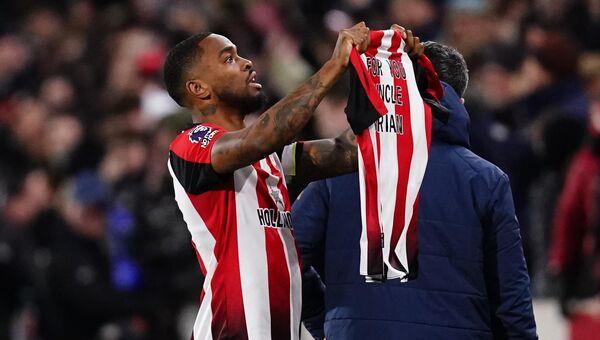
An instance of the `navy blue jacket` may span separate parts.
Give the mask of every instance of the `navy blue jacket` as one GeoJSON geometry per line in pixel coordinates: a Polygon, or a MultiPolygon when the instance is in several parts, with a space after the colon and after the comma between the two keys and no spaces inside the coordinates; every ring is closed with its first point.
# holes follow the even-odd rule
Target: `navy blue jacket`
{"type": "MultiPolygon", "coordinates": [[[[469,151],[468,133],[469,117],[457,94],[444,83],[445,96],[442,102],[451,112],[447,125],[434,119],[433,135],[428,164],[422,186],[418,212],[419,244],[419,267],[418,278],[405,284],[392,280],[385,283],[367,283],[359,274],[359,240],[361,231],[358,178],[356,173],[311,183],[294,204],[292,213],[293,223],[305,270],[304,316],[309,318],[320,311],[325,311],[324,332],[328,339],[537,339],[533,313],[529,278],[523,253],[520,232],[508,179],[500,169],[469,151]],[[318,289],[320,283],[312,268],[316,269],[326,287],[324,308],[318,289]]],[[[306,322],[311,331],[318,335],[319,322],[314,317],[306,322]]]]}

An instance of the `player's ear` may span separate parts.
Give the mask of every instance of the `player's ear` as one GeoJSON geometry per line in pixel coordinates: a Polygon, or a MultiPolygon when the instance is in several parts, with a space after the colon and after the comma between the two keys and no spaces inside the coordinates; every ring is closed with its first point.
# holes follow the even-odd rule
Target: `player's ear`
{"type": "Polygon", "coordinates": [[[208,99],[210,96],[210,91],[208,85],[202,81],[197,79],[191,79],[193,80],[188,80],[185,85],[186,91],[192,96],[199,99],[208,99]]]}
{"type": "Polygon", "coordinates": [[[461,97],[460,100],[463,105],[464,105],[465,101],[465,99],[461,97]]]}

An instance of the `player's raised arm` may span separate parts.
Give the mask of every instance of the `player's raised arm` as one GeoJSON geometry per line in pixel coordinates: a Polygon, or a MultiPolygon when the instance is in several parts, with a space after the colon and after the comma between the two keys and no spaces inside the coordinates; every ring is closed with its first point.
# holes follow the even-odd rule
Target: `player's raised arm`
{"type": "Polygon", "coordinates": [[[340,31],[334,51],[330,60],[326,62],[318,72],[260,116],[255,123],[243,129],[227,133],[216,141],[211,153],[211,162],[214,169],[217,173],[226,174],[257,161],[265,156],[282,148],[293,140],[309,120],[314,110],[327,92],[345,70],[348,64],[351,49],[356,45],[363,52],[368,44],[369,30],[362,21],[351,28],[340,31]]]}
{"type": "Polygon", "coordinates": [[[302,150],[296,171],[297,176],[293,179],[296,183],[300,182],[307,183],[319,179],[337,176],[347,173],[357,171],[357,150],[356,137],[350,128],[348,129],[335,138],[325,139],[303,142],[302,150]]]}

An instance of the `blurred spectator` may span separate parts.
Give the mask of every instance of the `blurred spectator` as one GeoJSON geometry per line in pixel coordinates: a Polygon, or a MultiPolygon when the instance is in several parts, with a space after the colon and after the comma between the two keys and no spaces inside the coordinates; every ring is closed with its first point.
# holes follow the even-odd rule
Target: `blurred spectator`
{"type": "Polygon", "coordinates": [[[544,118],[544,120],[540,120],[533,133],[540,134],[534,139],[536,154],[540,163],[540,172],[536,179],[532,182],[528,197],[530,212],[528,216],[530,229],[530,241],[531,271],[534,278],[534,288],[538,296],[547,296],[553,293],[556,287],[552,283],[551,278],[548,274],[546,261],[548,254],[548,249],[552,231],[551,227],[554,219],[554,208],[558,199],[565,175],[564,174],[572,155],[582,142],[585,130],[580,121],[561,114],[555,114],[544,118]]]}
{"type": "Polygon", "coordinates": [[[563,311],[569,318],[571,325],[571,339],[583,340],[596,338],[600,329],[600,100],[593,105],[589,128],[590,136],[588,142],[575,156],[568,170],[556,212],[549,262],[551,272],[559,279],[560,285],[559,297],[563,311]]]}
{"type": "MultiPolygon", "coordinates": [[[[77,176],[72,183],[68,183],[63,189],[64,196],[60,208],[61,216],[64,222],[64,227],[52,250],[52,260],[47,271],[48,295],[42,298],[44,308],[40,314],[42,328],[41,334],[48,338],[74,339],[93,338],[97,336],[101,327],[108,322],[135,316],[143,311],[142,298],[120,292],[111,285],[111,278],[109,252],[106,248],[106,212],[109,195],[107,186],[93,173],[87,172],[77,176]]],[[[133,327],[132,333],[144,331],[133,327]]]]}
{"type": "MultiPolygon", "coordinates": [[[[482,121],[473,123],[481,129],[475,132],[474,139],[479,147],[476,151],[505,170],[511,179],[518,214],[521,218],[527,257],[534,274],[542,273],[533,280],[540,293],[547,293],[543,280],[545,258],[550,225],[548,211],[553,211],[566,164],[581,141],[582,127],[587,117],[588,101],[578,71],[578,66],[581,55],[579,45],[565,31],[547,27],[537,28],[536,35],[528,35],[536,25],[525,26],[525,52],[518,67],[508,75],[504,71],[507,67],[501,67],[499,73],[492,74],[494,82],[501,84],[497,88],[493,85],[482,88],[501,100],[486,102],[484,97],[482,108],[493,111],[482,121]],[[499,95],[494,94],[503,89],[503,93],[499,95]]],[[[490,70],[487,65],[482,68],[484,74],[490,70]]],[[[474,78],[481,81],[487,78],[474,78]]],[[[515,65],[518,61],[509,64],[515,65]]]]}
{"type": "Polygon", "coordinates": [[[53,200],[54,190],[47,173],[41,169],[36,169],[27,173],[23,178],[7,196],[0,218],[0,270],[2,277],[0,317],[0,337],[5,338],[15,337],[19,334],[28,338],[36,335],[37,321],[37,297],[43,289],[43,273],[50,262],[50,248],[55,240],[57,228],[55,216],[50,209],[53,200]]]}

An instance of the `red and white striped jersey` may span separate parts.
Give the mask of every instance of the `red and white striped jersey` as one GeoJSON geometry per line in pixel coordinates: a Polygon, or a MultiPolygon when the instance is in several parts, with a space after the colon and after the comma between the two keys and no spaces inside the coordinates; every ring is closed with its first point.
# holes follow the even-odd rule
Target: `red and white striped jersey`
{"type": "Polygon", "coordinates": [[[238,339],[295,339],[299,338],[301,305],[301,267],[291,224],[290,203],[279,157],[274,153],[256,163],[236,170],[232,175],[224,176],[215,173],[210,163],[211,146],[227,131],[218,126],[210,124],[200,124],[179,134],[171,144],[168,165],[174,184],[175,198],[190,232],[202,272],[205,277],[200,299],[200,305],[193,331],[193,339],[233,338],[238,339]]]}
{"type": "MultiPolygon", "coordinates": [[[[361,253],[360,274],[366,276],[367,282],[399,278],[406,281],[416,275],[418,238],[416,223],[419,190],[426,169],[431,132],[431,108],[424,102],[419,90],[412,61],[404,51],[404,42],[400,33],[393,30],[381,31],[371,31],[370,44],[365,53],[360,56],[355,49],[350,56],[353,84],[346,112],[351,125],[357,134],[361,202],[362,232],[360,242],[361,253]]],[[[427,73],[425,80],[435,83],[435,89],[442,88],[430,62],[423,55],[418,65],[427,73]]]]}

